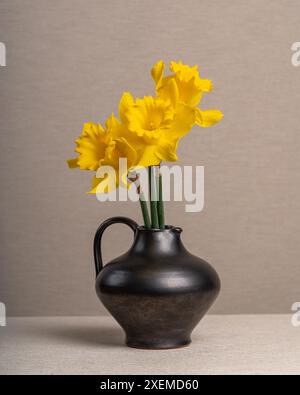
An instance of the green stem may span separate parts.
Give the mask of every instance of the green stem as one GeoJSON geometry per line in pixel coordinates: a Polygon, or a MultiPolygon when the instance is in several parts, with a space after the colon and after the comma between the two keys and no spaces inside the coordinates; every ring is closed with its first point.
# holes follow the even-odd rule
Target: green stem
{"type": "Polygon", "coordinates": [[[151,227],[151,223],[149,214],[146,201],[145,202],[144,194],[142,193],[140,193],[139,197],[140,205],[143,217],[144,223],[144,225],[146,229],[150,229],[151,227]]]}
{"type": "Polygon", "coordinates": [[[137,192],[139,196],[139,200],[143,218],[145,228],[147,229],[151,229],[151,223],[148,210],[147,203],[145,199],[144,194],[141,190],[141,186],[139,180],[139,175],[137,174],[132,174],[131,177],[128,178],[130,182],[134,183],[137,189],[137,192]]]}
{"type": "Polygon", "coordinates": [[[159,224],[157,208],[157,189],[155,173],[155,167],[150,165],[149,170],[149,193],[150,199],[151,219],[151,224],[152,228],[157,229],[159,228],[159,224]]]}
{"type": "Polygon", "coordinates": [[[162,182],[162,176],[159,171],[159,177],[158,175],[159,181],[159,199],[157,205],[158,215],[159,221],[159,225],[160,229],[164,229],[165,228],[165,224],[164,205],[163,197],[162,182]]]}

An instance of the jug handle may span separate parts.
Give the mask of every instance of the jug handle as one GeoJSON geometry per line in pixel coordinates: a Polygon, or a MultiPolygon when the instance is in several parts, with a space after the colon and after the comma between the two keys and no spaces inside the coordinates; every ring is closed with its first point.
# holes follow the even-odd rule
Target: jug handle
{"type": "Polygon", "coordinates": [[[101,242],[102,236],[106,228],[111,225],[114,224],[118,223],[125,224],[128,226],[135,232],[138,226],[138,224],[133,220],[129,218],[125,217],[113,217],[104,221],[98,228],[95,235],[94,242],[94,257],[96,273],[96,277],[97,277],[103,267],[102,255],[101,250],[101,242]]]}

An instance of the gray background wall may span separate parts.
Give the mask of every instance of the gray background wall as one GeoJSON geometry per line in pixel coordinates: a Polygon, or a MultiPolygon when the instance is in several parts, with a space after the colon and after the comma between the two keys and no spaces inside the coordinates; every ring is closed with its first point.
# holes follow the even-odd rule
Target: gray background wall
{"type": "MultiPolygon", "coordinates": [[[[180,59],[190,64],[199,64],[204,77],[212,79],[215,85],[214,93],[204,97],[202,108],[221,108],[225,115],[223,122],[210,130],[194,129],[182,143],[179,150],[180,164],[205,165],[205,210],[197,214],[184,213],[184,203],[170,203],[167,208],[167,222],[184,227],[183,239],[190,250],[212,262],[220,274],[223,284],[222,294],[212,311],[216,313],[288,313],[292,303],[300,299],[299,233],[300,229],[299,138],[300,69],[291,65],[291,44],[299,40],[300,2],[296,0],[230,0],[159,0],[60,0],[0,0],[0,38],[7,46],[7,68],[0,68],[0,129],[1,149],[0,162],[1,184],[0,192],[1,238],[0,300],[6,303],[8,315],[79,315],[104,313],[94,293],[94,275],[92,259],[92,240],[95,229],[102,220],[113,215],[125,215],[141,220],[136,204],[100,203],[93,197],[85,194],[90,184],[90,173],[68,170],[64,161],[73,153],[73,141],[79,133],[84,121],[103,121],[112,111],[116,111],[120,94],[129,88],[136,96],[154,92],[149,70],[156,60],[180,59]]],[[[106,261],[124,251],[130,243],[132,235],[126,228],[115,226],[104,237],[104,254],[106,261]]]]}

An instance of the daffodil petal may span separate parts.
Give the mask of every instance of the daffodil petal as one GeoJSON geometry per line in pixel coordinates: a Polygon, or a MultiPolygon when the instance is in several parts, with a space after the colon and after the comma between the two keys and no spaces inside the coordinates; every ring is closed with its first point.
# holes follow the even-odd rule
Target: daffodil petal
{"type": "Polygon", "coordinates": [[[213,109],[207,110],[201,110],[198,108],[195,109],[196,118],[195,123],[200,126],[203,127],[208,127],[212,126],[220,121],[223,117],[222,111],[213,109]]]}
{"type": "Polygon", "coordinates": [[[105,123],[106,127],[106,128],[108,131],[109,132],[120,126],[120,121],[116,118],[114,114],[112,113],[107,119],[105,123]]]}
{"type": "Polygon", "coordinates": [[[178,144],[178,140],[174,140],[172,141],[165,141],[158,145],[156,151],[156,156],[161,160],[159,161],[174,162],[178,160],[178,158],[176,152],[178,144]]]}
{"type": "Polygon", "coordinates": [[[131,107],[134,105],[134,101],[133,97],[130,92],[124,92],[120,100],[119,107],[119,114],[122,121],[122,122],[126,124],[128,120],[127,121],[127,116],[126,116],[129,109],[131,107]]]}
{"type": "Polygon", "coordinates": [[[173,107],[176,108],[179,98],[179,93],[177,85],[174,79],[172,78],[166,82],[166,83],[163,90],[163,94],[164,98],[169,100],[173,107]]]}
{"type": "Polygon", "coordinates": [[[177,139],[182,137],[187,134],[195,123],[195,113],[194,109],[189,106],[184,104],[185,103],[179,103],[177,107],[175,118],[171,129],[172,129],[170,133],[172,138],[173,139],[177,139]]]}
{"type": "Polygon", "coordinates": [[[116,179],[113,183],[111,179],[110,181],[107,176],[100,178],[94,176],[92,180],[92,189],[88,192],[86,193],[90,194],[103,193],[108,193],[114,190],[118,187],[118,175],[116,175],[116,179]]]}
{"type": "Polygon", "coordinates": [[[122,158],[122,156],[127,159],[127,166],[129,171],[131,167],[135,165],[137,158],[137,152],[135,148],[124,138],[121,138],[117,140],[117,148],[120,153],[120,157],[118,158],[122,158]]]}
{"type": "Polygon", "coordinates": [[[165,68],[165,63],[161,60],[157,62],[156,62],[154,66],[152,67],[151,74],[153,79],[157,86],[159,84],[163,76],[165,68]]]}
{"type": "Polygon", "coordinates": [[[199,87],[203,92],[207,93],[211,92],[211,91],[213,88],[213,84],[211,80],[205,79],[200,78],[200,79],[199,83],[198,81],[199,87]]]}
{"type": "Polygon", "coordinates": [[[160,159],[156,156],[157,145],[145,145],[144,149],[142,149],[139,153],[139,159],[138,159],[136,164],[132,169],[151,166],[160,164],[160,159]]]}
{"type": "Polygon", "coordinates": [[[97,189],[97,187],[101,181],[103,179],[97,178],[95,175],[92,179],[92,189],[86,193],[91,194],[95,194],[97,189]]]}
{"type": "Polygon", "coordinates": [[[196,107],[200,102],[202,98],[203,94],[202,90],[197,92],[192,95],[191,93],[190,97],[186,102],[189,106],[194,107],[196,107]]]}

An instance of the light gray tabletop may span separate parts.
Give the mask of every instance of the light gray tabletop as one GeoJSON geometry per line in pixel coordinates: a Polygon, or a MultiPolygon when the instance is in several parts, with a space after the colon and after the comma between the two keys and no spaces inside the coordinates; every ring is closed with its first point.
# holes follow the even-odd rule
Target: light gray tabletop
{"type": "Polygon", "coordinates": [[[262,373],[277,374],[300,374],[300,327],[294,327],[291,323],[291,316],[287,315],[207,315],[194,331],[192,344],[188,347],[175,350],[159,351],[151,351],[132,349],[124,346],[122,331],[112,318],[106,316],[98,317],[62,317],[32,318],[9,318],[6,327],[0,327],[0,374],[170,374],[258,374],[262,373]]]}

